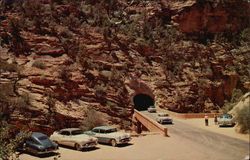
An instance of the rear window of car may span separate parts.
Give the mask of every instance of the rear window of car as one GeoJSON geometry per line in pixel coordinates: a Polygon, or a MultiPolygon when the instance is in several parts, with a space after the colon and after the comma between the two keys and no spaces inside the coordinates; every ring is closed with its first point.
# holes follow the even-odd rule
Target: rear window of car
{"type": "Polygon", "coordinates": [[[67,131],[63,131],[59,133],[62,135],[64,135],[69,136],[70,134],[71,133],[67,131]]]}
{"type": "Polygon", "coordinates": [[[83,131],[81,130],[74,130],[76,131],[72,131],[71,134],[74,135],[78,135],[83,134],[83,131]]]}
{"type": "Polygon", "coordinates": [[[115,128],[107,130],[106,129],[106,133],[118,132],[117,131],[117,129],[115,128]]]}
{"type": "Polygon", "coordinates": [[[37,138],[42,141],[49,139],[48,138],[47,136],[46,136],[42,136],[37,138]]]}
{"type": "Polygon", "coordinates": [[[224,114],[226,115],[223,115],[220,117],[225,118],[232,118],[232,115],[228,114],[224,114]]]}
{"type": "Polygon", "coordinates": [[[160,114],[157,116],[161,117],[165,117],[169,115],[167,114],[160,114]]]}

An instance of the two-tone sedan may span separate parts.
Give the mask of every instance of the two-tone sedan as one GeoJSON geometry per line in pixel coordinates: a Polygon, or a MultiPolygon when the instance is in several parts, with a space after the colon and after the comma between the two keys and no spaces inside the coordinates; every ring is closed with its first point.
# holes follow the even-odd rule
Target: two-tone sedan
{"type": "Polygon", "coordinates": [[[161,124],[167,123],[168,124],[172,124],[173,123],[173,119],[166,113],[158,113],[158,117],[156,119],[157,122],[161,124]]]}
{"type": "Polygon", "coordinates": [[[118,144],[123,144],[128,143],[131,139],[131,135],[128,133],[126,133],[118,132],[116,127],[108,126],[99,126],[101,127],[96,127],[89,131],[84,132],[84,133],[94,137],[98,138],[98,142],[101,143],[105,143],[110,144],[115,147],[118,144]]]}
{"type": "Polygon", "coordinates": [[[85,148],[95,148],[98,143],[98,139],[94,137],[89,136],[85,134],[83,134],[83,132],[81,129],[77,128],[66,128],[68,129],[63,129],[58,132],[54,132],[50,137],[51,140],[59,144],[67,146],[73,147],[77,150],[79,151],[85,148]]]}

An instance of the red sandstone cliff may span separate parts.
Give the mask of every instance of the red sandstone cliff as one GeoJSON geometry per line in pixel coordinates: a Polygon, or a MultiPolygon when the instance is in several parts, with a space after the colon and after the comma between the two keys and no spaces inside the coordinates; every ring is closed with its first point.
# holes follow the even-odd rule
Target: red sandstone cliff
{"type": "MultiPolygon", "coordinates": [[[[147,45],[140,43],[135,39],[126,34],[119,33],[111,37],[101,33],[99,28],[94,26],[91,22],[85,23],[86,17],[81,10],[74,6],[62,4],[58,2],[53,5],[53,10],[56,14],[44,12],[36,17],[45,16],[42,24],[37,20],[31,21],[31,17],[23,18],[19,10],[14,7],[1,11],[0,32],[1,37],[0,58],[9,62],[14,62],[21,66],[20,78],[18,82],[18,92],[21,96],[24,92],[30,95],[31,103],[26,112],[17,111],[12,117],[26,123],[31,119],[46,128],[51,129],[51,124],[58,124],[55,128],[75,126],[79,124],[78,120],[84,118],[84,111],[89,108],[93,108],[103,113],[107,120],[117,123],[121,123],[121,118],[129,118],[133,112],[134,105],[133,98],[139,94],[146,94],[154,100],[156,105],[178,112],[208,112],[212,110],[216,110],[224,104],[224,100],[231,97],[233,89],[244,86],[249,81],[244,67],[248,65],[250,49],[243,46],[236,48],[230,45],[219,44],[214,42],[205,45],[196,41],[183,40],[175,42],[173,54],[169,57],[163,52],[169,52],[160,48],[158,44],[147,45]],[[13,18],[18,19],[27,26],[20,25],[20,35],[23,40],[22,46],[17,48],[13,36],[13,27],[11,23],[13,18]],[[52,22],[47,18],[51,16],[58,20],[63,17],[68,17],[69,13],[73,17],[60,23],[52,22]],[[53,98],[53,108],[49,105],[53,98]],[[41,62],[40,67],[34,64],[41,62]],[[13,51],[13,45],[17,49],[13,51]],[[73,18],[78,17],[78,21],[73,18]]],[[[212,5],[209,1],[203,4],[192,1],[171,3],[167,1],[126,4],[120,1],[125,9],[127,18],[135,18],[139,12],[146,12],[149,23],[156,17],[162,19],[164,23],[172,28],[177,28],[182,32],[195,35],[195,40],[199,39],[203,32],[211,34],[226,32],[239,32],[249,26],[249,5],[246,1],[212,5]]],[[[0,80],[1,84],[12,82],[15,78],[11,72],[1,71],[0,80]]],[[[47,7],[52,4],[45,0],[40,5],[47,7]]],[[[138,21],[141,25],[146,22],[138,21]]]]}

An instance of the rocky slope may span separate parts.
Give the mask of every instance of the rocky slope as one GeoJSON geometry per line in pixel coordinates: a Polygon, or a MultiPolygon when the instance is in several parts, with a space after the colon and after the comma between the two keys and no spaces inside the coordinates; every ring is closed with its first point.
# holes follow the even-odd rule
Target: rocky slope
{"type": "MultiPolygon", "coordinates": [[[[249,60],[249,46],[241,44],[237,46],[223,39],[224,35],[220,36],[216,33],[233,33],[238,34],[249,26],[249,3],[245,1],[234,1],[226,3],[215,3],[208,1],[201,3],[193,1],[182,2],[154,1],[131,2],[123,1],[111,1],[108,6],[115,2],[114,8],[105,6],[105,3],[83,1],[79,2],[55,1],[43,0],[36,2],[31,0],[24,2],[1,2],[0,21],[0,58],[10,64],[16,64],[21,68],[19,72],[1,68],[0,82],[2,86],[16,81],[17,93],[14,98],[28,93],[28,107],[14,110],[11,114],[12,118],[22,123],[33,121],[46,131],[66,127],[79,126],[79,120],[84,118],[86,109],[93,108],[101,113],[109,122],[121,124],[124,120],[129,120],[133,112],[134,104],[134,97],[139,94],[144,94],[150,96],[157,106],[179,112],[208,112],[218,109],[223,106],[224,100],[230,99],[235,88],[240,88],[244,93],[249,87],[249,80],[247,67],[249,60]],[[159,23],[166,29],[159,29],[159,23]],[[166,30],[167,36],[161,36],[166,30]],[[102,13],[108,14],[106,18],[102,13]]],[[[2,112],[7,114],[6,110],[2,109],[2,112]]],[[[227,37],[232,38],[233,34],[227,37]]]]}

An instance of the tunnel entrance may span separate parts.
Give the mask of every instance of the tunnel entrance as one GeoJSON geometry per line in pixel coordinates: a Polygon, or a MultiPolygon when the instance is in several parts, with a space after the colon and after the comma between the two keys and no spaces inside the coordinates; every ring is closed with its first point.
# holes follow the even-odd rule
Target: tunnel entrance
{"type": "Polygon", "coordinates": [[[139,94],[135,96],[134,96],[133,100],[134,104],[134,108],[138,110],[139,111],[147,110],[148,107],[154,105],[154,99],[149,96],[145,94],[139,94]]]}

